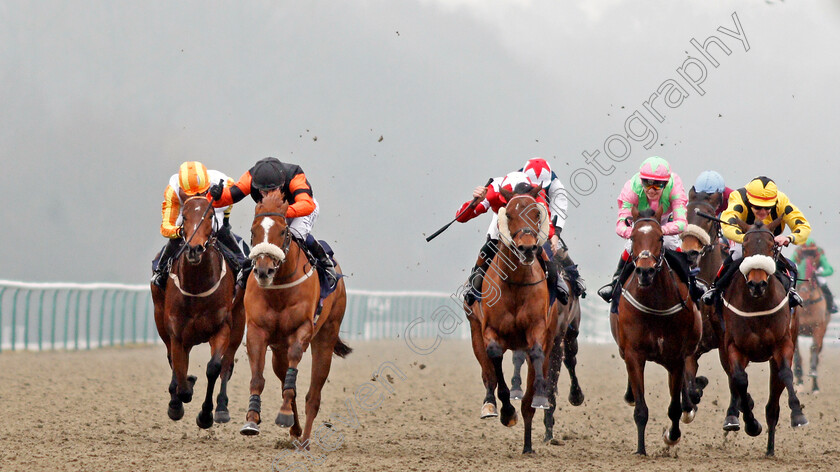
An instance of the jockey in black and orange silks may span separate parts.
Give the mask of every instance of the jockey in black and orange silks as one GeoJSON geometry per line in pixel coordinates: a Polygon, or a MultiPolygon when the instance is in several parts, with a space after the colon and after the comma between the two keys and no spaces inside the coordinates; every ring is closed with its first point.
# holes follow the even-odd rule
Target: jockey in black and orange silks
{"type": "MultiPolygon", "coordinates": [[[[162,221],[160,229],[161,235],[169,240],[153,262],[153,272],[152,283],[165,289],[171,259],[183,243],[181,223],[182,193],[187,197],[205,195],[213,182],[223,181],[223,185],[232,185],[233,181],[223,173],[216,170],[208,170],[201,162],[188,161],[181,164],[178,173],[171,176],[164,193],[164,200],[162,204],[162,221]]],[[[228,220],[231,210],[231,204],[223,206],[219,205],[214,214],[217,240],[224,246],[222,250],[233,269],[240,273],[236,283],[244,289],[243,274],[247,275],[250,263],[236,237],[232,232],[228,220]]]]}
{"type": "Polygon", "coordinates": [[[213,185],[209,192],[215,199],[214,206],[221,207],[239,202],[249,194],[256,203],[261,202],[264,195],[273,190],[281,189],[285,199],[289,204],[286,215],[289,230],[294,238],[316,258],[325,271],[333,286],[337,281],[337,275],[332,261],[318,241],[310,234],[319,214],[319,206],[313,195],[312,189],[301,167],[295,164],[283,163],[274,157],[267,157],[259,161],[240,177],[239,181],[228,187],[213,185]]]}
{"type": "MultiPolygon", "coordinates": [[[[732,192],[729,198],[727,209],[720,215],[723,222],[734,223],[737,218],[751,225],[761,220],[766,225],[781,216],[783,223],[776,228],[773,234],[776,244],[780,246],[787,246],[792,243],[798,245],[805,243],[811,231],[810,225],[803,214],[784,193],[778,190],[775,182],[767,177],[761,176],[753,179],[744,187],[732,192]],[[786,237],[781,234],[786,225],[791,231],[786,237]]],[[[730,244],[730,254],[724,261],[717,279],[707,293],[703,295],[703,302],[709,305],[715,304],[720,300],[720,296],[728,285],[743,259],[741,244],[745,235],[738,227],[727,224],[722,226],[722,232],[730,244]]],[[[777,266],[776,275],[788,291],[791,307],[802,305],[802,299],[795,290],[796,266],[784,256],[780,254],[776,262],[777,266]]]]}

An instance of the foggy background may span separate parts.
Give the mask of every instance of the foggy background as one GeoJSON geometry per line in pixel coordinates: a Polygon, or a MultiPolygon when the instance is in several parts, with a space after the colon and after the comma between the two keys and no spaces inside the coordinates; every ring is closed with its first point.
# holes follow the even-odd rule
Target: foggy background
{"type": "MultiPolygon", "coordinates": [[[[564,236],[592,294],[612,273],[623,242],[614,232],[617,193],[645,157],[657,154],[669,160],[688,188],[702,169],[719,170],[734,189],[758,175],[769,175],[805,214],[831,262],[840,269],[838,163],[840,5],[830,0],[793,1],[457,0],[332,0],[328,1],[176,2],[0,1],[0,157],[3,234],[0,250],[0,280],[147,283],[153,256],[165,241],[159,234],[160,204],[169,178],[184,160],[197,160],[236,179],[262,157],[272,156],[303,167],[322,209],[313,234],[332,243],[352,289],[453,291],[463,282],[483,242],[490,216],[453,226],[429,244],[423,239],[449,221],[476,185],[520,167],[529,157],[544,156],[568,188],[570,172],[588,167],[581,153],[601,151],[600,163],[616,167],[610,176],[597,175],[597,187],[570,209],[564,236]],[[627,160],[612,163],[604,154],[604,141],[624,129],[625,120],[667,79],[677,80],[690,94],[677,109],[657,105],[666,122],[652,122],[659,136],[650,151],[636,141],[627,160]],[[733,51],[729,57],[711,47],[720,67],[708,68],[702,97],[676,73],[688,56],[701,58],[689,40],[703,41],[714,34],[733,51]],[[732,13],[736,11],[751,49],[716,30],[721,26],[734,31],[732,13]]],[[[233,207],[234,231],[248,238],[254,205],[250,197],[233,207]]]]}

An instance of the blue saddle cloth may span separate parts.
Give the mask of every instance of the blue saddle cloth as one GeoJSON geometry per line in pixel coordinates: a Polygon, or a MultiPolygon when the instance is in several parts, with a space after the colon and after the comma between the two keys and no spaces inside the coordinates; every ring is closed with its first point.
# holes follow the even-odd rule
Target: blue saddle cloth
{"type": "MultiPolygon", "coordinates": [[[[337,286],[337,282],[331,285],[329,280],[327,278],[325,269],[317,261],[314,257],[310,257],[316,268],[320,286],[320,295],[318,304],[314,316],[314,323],[317,325],[318,318],[323,307],[323,303],[326,298],[336,290],[337,286]]],[[[319,242],[332,262],[335,267],[336,265],[336,261],[334,257],[334,252],[327,242],[319,239],[319,242]]],[[[314,238],[311,234],[307,236],[307,245],[314,242],[314,238]]],[[[346,275],[341,274],[337,274],[339,280],[346,275]]]]}

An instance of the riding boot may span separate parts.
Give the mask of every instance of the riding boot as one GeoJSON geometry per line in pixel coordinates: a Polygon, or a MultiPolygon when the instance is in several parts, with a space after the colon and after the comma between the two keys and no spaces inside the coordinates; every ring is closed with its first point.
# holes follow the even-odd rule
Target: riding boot
{"type": "Polygon", "coordinates": [[[797,306],[802,306],[804,301],[795,289],[795,286],[798,274],[796,266],[785,257],[781,255],[776,262],[777,268],[776,275],[782,283],[788,293],[789,299],[789,304],[791,309],[797,306]]]}
{"type": "Polygon", "coordinates": [[[698,280],[697,280],[696,276],[699,272],[699,268],[694,268],[689,271],[689,292],[692,299],[695,303],[698,303],[708,290],[704,283],[698,280]]]}
{"type": "Polygon", "coordinates": [[[628,262],[622,257],[619,262],[616,270],[610,283],[607,284],[600,288],[597,293],[604,301],[609,303],[612,299],[616,288],[616,285],[628,262]]]}
{"type": "Polygon", "coordinates": [[[830,290],[827,284],[824,283],[819,285],[823,292],[824,296],[826,300],[826,306],[830,314],[836,313],[838,310],[835,304],[833,295],[830,290]]]}
{"type": "Polygon", "coordinates": [[[740,264],[735,262],[730,255],[725,258],[719,273],[720,275],[716,278],[711,287],[702,295],[701,299],[703,303],[709,306],[714,305],[730,282],[733,276],[740,264]]]}
{"type": "Polygon", "coordinates": [[[497,240],[493,239],[489,239],[481,249],[475,265],[471,271],[468,281],[469,287],[464,295],[464,299],[467,306],[471,306],[475,301],[480,300],[484,276],[492,261],[497,251],[497,240]]]}
{"type": "Polygon", "coordinates": [[[568,254],[568,251],[565,251],[564,257],[556,258],[565,273],[569,276],[571,287],[571,289],[577,297],[585,298],[586,294],[586,288],[580,275],[578,270],[578,266],[574,263],[568,254]]]}
{"type": "Polygon", "coordinates": [[[235,259],[232,263],[235,265],[234,269],[238,272],[236,284],[239,288],[244,289],[246,285],[247,279],[251,271],[251,261],[244,253],[230,229],[230,225],[223,225],[221,229],[216,233],[218,241],[226,248],[235,259]]]}
{"type": "Polygon", "coordinates": [[[163,289],[166,289],[167,278],[172,257],[173,257],[183,243],[183,239],[179,237],[169,239],[157,258],[156,263],[153,267],[153,274],[151,281],[155,285],[163,289]]]}
{"type": "Polygon", "coordinates": [[[321,245],[315,238],[310,235],[307,238],[307,247],[311,253],[318,261],[325,271],[327,276],[329,286],[332,287],[337,283],[338,277],[331,259],[330,259],[321,245]]]}
{"type": "Polygon", "coordinates": [[[544,261],[546,269],[546,276],[549,289],[554,291],[556,296],[560,303],[564,305],[568,304],[569,296],[568,288],[563,277],[559,275],[558,266],[548,253],[544,252],[545,257],[544,261]]]}

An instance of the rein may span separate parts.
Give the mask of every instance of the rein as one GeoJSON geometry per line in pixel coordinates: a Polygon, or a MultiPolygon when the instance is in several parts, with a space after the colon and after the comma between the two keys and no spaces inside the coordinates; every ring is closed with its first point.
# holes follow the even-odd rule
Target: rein
{"type": "MultiPolygon", "coordinates": [[[[217,250],[221,264],[221,272],[217,281],[210,289],[200,293],[194,293],[186,291],[182,288],[179,276],[170,270],[169,276],[180,293],[185,296],[201,298],[210,296],[218,289],[227,272],[227,265],[221,252],[217,250]]],[[[217,223],[214,217],[212,223],[211,235],[202,246],[206,251],[208,247],[215,247],[216,235],[217,229],[216,225],[217,223]]],[[[198,231],[194,231],[186,241],[181,246],[172,259],[173,262],[179,259],[186,249],[188,249],[190,243],[198,231]]],[[[194,228],[200,228],[213,208],[212,202],[207,208],[194,228]]],[[[187,199],[184,204],[192,200],[197,199],[207,200],[204,196],[194,196],[187,199]]],[[[181,227],[183,228],[183,222],[181,227]]]]}
{"type": "MultiPolygon", "coordinates": [[[[717,219],[711,219],[713,223],[708,234],[709,238],[709,244],[704,244],[700,253],[700,257],[704,256],[716,247],[721,233],[721,220],[717,219]]],[[[698,202],[688,202],[698,205],[704,206],[710,209],[710,213],[715,213],[716,209],[708,201],[700,201],[698,202]]],[[[703,217],[707,216],[706,214],[699,211],[699,209],[695,209],[695,213],[703,217]]]]}
{"type": "MultiPolygon", "coordinates": [[[[666,309],[657,309],[651,308],[643,304],[634,298],[629,290],[623,291],[623,295],[631,305],[639,311],[648,314],[660,316],[667,316],[672,315],[684,309],[688,311],[689,307],[686,303],[690,296],[690,289],[684,301],[681,297],[676,304],[666,309]]],[[[672,270],[669,270],[670,276],[674,286],[677,288],[677,292],[679,295],[679,289],[672,270]]]]}
{"type": "MultiPolygon", "coordinates": [[[[270,257],[274,262],[274,267],[279,270],[286,262],[285,256],[288,252],[290,248],[292,239],[291,234],[288,230],[288,225],[283,230],[283,241],[282,246],[277,246],[270,243],[260,243],[263,244],[268,244],[280,250],[283,257],[279,258],[269,251],[254,253],[254,249],[259,249],[257,245],[252,248],[251,256],[252,260],[262,256],[270,257]]],[[[315,266],[311,264],[310,270],[301,277],[291,282],[277,285],[270,285],[262,288],[266,290],[287,289],[299,285],[312,276],[315,270],[315,266]]],[[[282,281],[288,279],[293,276],[297,271],[298,258],[295,258],[295,264],[289,274],[282,276],[275,275],[274,279],[282,281]]],[[[285,214],[277,212],[263,212],[255,215],[255,219],[261,217],[280,217],[285,219],[285,214]]]]}
{"type": "MultiPolygon", "coordinates": [[[[172,260],[176,260],[188,247],[196,233],[194,231],[190,236],[174,255],[172,260]]],[[[217,230],[215,217],[212,221],[211,237],[203,244],[204,249],[206,250],[210,243],[215,240],[215,235],[217,230]]],[[[197,228],[201,226],[212,209],[213,209],[212,202],[207,208],[195,228],[197,228]]],[[[193,196],[184,201],[184,206],[188,202],[194,199],[207,199],[203,196],[193,196]]],[[[183,221],[181,227],[183,233],[183,221]]]]}

